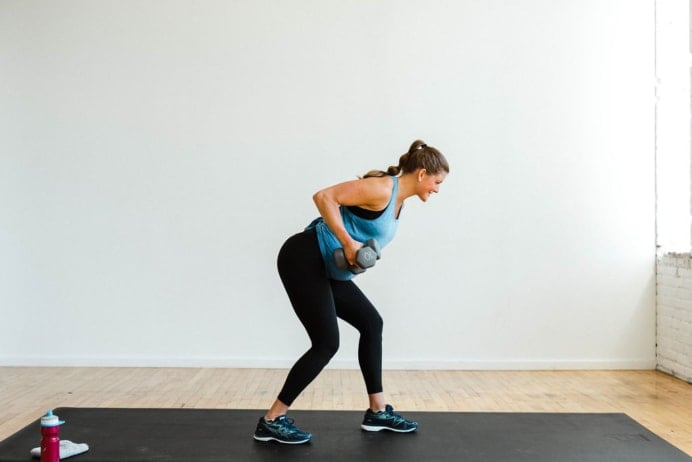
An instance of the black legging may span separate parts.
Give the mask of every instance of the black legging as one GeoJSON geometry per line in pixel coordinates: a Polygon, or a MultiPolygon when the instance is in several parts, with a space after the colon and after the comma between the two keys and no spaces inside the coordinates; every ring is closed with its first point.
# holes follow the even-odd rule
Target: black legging
{"type": "Polygon", "coordinates": [[[382,366],[382,335],[383,321],[375,307],[352,281],[338,281],[327,278],[315,231],[308,230],[291,237],[283,244],[278,256],[278,268],[281,279],[295,312],[308,333],[313,346],[293,365],[277,398],[289,407],[296,398],[315,378],[335,354],[339,346],[338,317],[355,327],[360,333],[358,352],[359,364],[369,394],[382,392],[381,370],[382,366]]]}

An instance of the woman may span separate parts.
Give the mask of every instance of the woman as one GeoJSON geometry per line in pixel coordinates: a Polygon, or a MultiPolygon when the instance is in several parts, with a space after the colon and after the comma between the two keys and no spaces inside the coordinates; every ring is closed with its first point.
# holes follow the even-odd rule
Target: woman
{"type": "Polygon", "coordinates": [[[349,266],[356,266],[357,251],[370,239],[375,239],[382,249],[395,236],[400,211],[406,199],[415,195],[424,202],[437,191],[449,172],[449,166],[444,156],[436,149],[417,139],[407,152],[400,157],[398,166],[390,166],[387,171],[369,171],[363,178],[338,184],[317,192],[313,197],[320,215],[304,231],[289,238],[280,250],[278,257],[279,274],[295,312],[306,330],[312,343],[311,347],[292,367],[277,398],[264,417],[260,418],[254,436],[255,440],[297,444],[310,442],[312,435],[297,428],[286,414],[293,401],[316,377],[337,351],[339,343],[338,318],[343,319],[359,331],[358,359],[368,394],[369,404],[361,428],[367,431],[391,430],[397,432],[415,431],[418,424],[395,413],[384,397],[382,385],[382,319],[376,309],[353,282],[354,271],[337,267],[333,252],[341,247],[349,266]]]}

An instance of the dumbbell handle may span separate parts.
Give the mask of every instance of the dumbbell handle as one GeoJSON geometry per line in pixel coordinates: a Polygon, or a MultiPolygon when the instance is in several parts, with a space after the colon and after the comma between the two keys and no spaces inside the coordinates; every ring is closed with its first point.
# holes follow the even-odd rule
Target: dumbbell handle
{"type": "Polygon", "coordinates": [[[356,254],[356,265],[350,265],[346,259],[343,247],[334,250],[334,257],[336,266],[341,269],[347,269],[355,274],[359,274],[363,272],[368,268],[374,266],[376,261],[380,258],[380,250],[379,245],[375,239],[369,239],[364,246],[359,249],[356,254]]]}

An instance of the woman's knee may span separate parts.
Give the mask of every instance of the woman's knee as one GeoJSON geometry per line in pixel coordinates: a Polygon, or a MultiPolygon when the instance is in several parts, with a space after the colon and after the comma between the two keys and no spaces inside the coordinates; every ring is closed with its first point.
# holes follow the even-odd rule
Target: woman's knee
{"type": "Polygon", "coordinates": [[[374,323],[373,328],[373,332],[381,336],[383,331],[383,323],[384,325],[383,318],[378,314],[380,313],[376,313],[376,317],[375,315],[373,322],[374,323]]]}
{"type": "Polygon", "coordinates": [[[351,325],[357,329],[361,337],[370,338],[381,338],[383,331],[383,319],[376,310],[372,310],[367,317],[361,316],[359,319],[351,320],[351,325]]]}
{"type": "Polygon", "coordinates": [[[320,343],[313,344],[312,349],[325,363],[329,361],[337,352],[339,348],[339,338],[331,338],[318,342],[320,343]]]}
{"type": "Polygon", "coordinates": [[[375,312],[370,317],[366,323],[364,323],[360,330],[360,334],[363,336],[367,336],[371,338],[381,338],[383,331],[383,320],[379,313],[375,312]]]}

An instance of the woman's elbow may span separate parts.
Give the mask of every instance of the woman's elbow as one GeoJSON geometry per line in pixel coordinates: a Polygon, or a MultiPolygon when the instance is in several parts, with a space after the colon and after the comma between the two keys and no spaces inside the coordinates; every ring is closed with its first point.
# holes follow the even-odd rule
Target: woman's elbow
{"type": "Polygon", "coordinates": [[[314,203],[318,206],[324,203],[326,199],[326,195],[324,190],[320,190],[313,194],[312,198],[314,203]]]}

